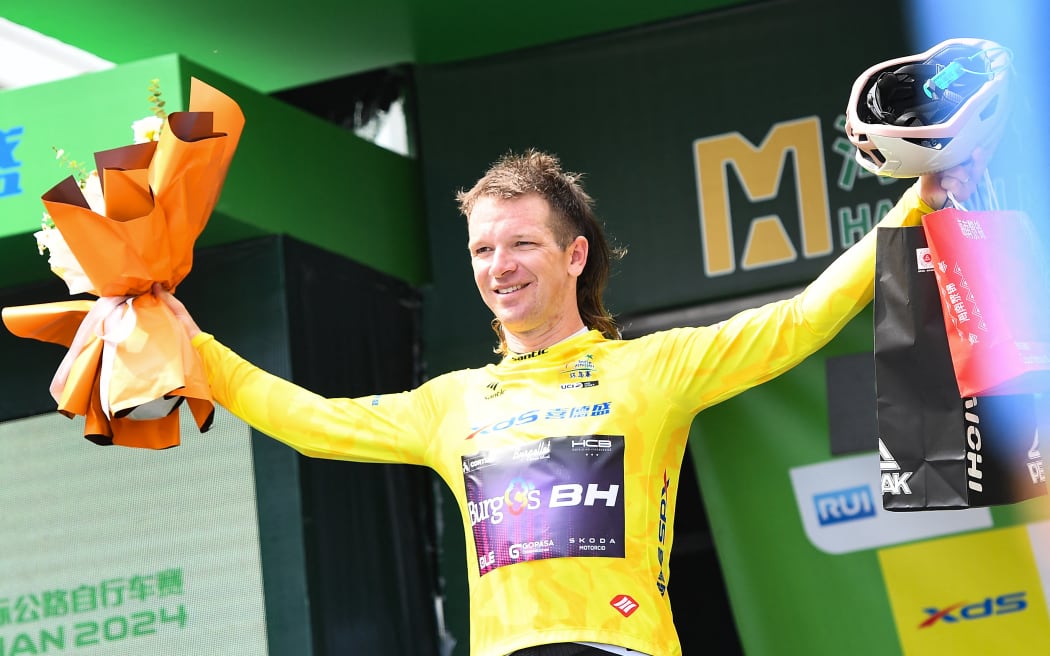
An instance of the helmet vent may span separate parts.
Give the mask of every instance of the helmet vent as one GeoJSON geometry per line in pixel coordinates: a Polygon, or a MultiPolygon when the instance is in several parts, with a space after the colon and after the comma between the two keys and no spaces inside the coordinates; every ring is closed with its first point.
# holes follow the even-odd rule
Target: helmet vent
{"type": "Polygon", "coordinates": [[[979,116],[982,121],[986,120],[994,115],[997,109],[998,102],[999,100],[999,96],[995,96],[982,111],[979,116]]]}

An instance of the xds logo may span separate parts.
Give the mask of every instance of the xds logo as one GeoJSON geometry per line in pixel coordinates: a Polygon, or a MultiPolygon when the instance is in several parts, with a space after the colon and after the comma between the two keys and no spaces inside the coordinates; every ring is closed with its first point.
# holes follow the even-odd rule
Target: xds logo
{"type": "Polygon", "coordinates": [[[592,403],[570,407],[559,407],[546,410],[530,410],[523,412],[516,416],[505,419],[487,423],[479,427],[475,425],[464,440],[470,440],[478,436],[483,436],[513,428],[518,428],[524,425],[539,421],[556,421],[580,419],[610,415],[612,412],[611,401],[592,403]]]}
{"type": "Polygon", "coordinates": [[[513,427],[528,424],[539,420],[539,410],[529,410],[514,417],[490,423],[475,429],[464,439],[469,440],[480,434],[482,435],[507,429],[513,427]]]}
{"type": "Polygon", "coordinates": [[[666,540],[668,513],[668,501],[670,481],[666,471],[664,469],[659,508],[659,518],[657,534],[658,541],[657,548],[657,562],[660,568],[656,583],[658,589],[662,597],[666,593],[667,581],[665,573],[665,563],[666,553],[664,548],[666,540]]]}
{"type": "Polygon", "coordinates": [[[940,624],[957,624],[963,622],[1023,611],[1027,609],[1026,592],[1022,591],[1002,595],[994,598],[989,597],[977,603],[969,604],[961,602],[939,609],[935,607],[929,607],[922,609],[929,617],[918,625],[920,629],[927,628],[940,624]]]}
{"type": "Polygon", "coordinates": [[[876,511],[871,492],[867,485],[825,493],[814,496],[814,503],[816,507],[818,521],[820,525],[829,525],[876,516],[876,511]]]}
{"type": "Polygon", "coordinates": [[[902,472],[898,463],[879,437],[879,446],[881,481],[881,492],[895,495],[904,494],[913,494],[907,482],[914,472],[902,472]]]}

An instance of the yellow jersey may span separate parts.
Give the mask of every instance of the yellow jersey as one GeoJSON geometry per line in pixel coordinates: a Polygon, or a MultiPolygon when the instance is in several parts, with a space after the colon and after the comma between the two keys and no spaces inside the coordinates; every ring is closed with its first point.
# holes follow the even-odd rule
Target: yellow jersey
{"type": "MultiPolygon", "coordinates": [[[[204,333],[193,340],[204,360],[215,400],[252,425],[310,457],[423,465],[439,473],[460,506],[467,547],[472,656],[503,656],[523,647],[560,642],[590,642],[617,645],[655,656],[681,655],[667,592],[677,485],[692,419],[702,409],[779,375],[826,344],[873,297],[874,235],[870,234],[845,252],[798,296],[743,312],[714,326],[673,329],[630,340],[610,340],[591,330],[534,353],[508,355],[497,364],[443,374],[410,391],[359,398],[324,398],[256,368],[204,333]]],[[[912,187],[880,225],[915,224],[928,210],[912,187]]]]}

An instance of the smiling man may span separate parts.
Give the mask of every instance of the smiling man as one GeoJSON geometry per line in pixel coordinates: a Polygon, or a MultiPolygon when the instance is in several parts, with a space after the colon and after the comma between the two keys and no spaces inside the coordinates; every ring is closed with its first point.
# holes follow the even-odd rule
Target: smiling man
{"type": "Polygon", "coordinates": [[[496,165],[469,191],[456,194],[462,214],[468,218],[468,241],[475,281],[483,300],[495,316],[492,324],[500,339],[499,354],[507,355],[508,348],[519,353],[531,352],[563,339],[589,325],[610,337],[619,337],[614,321],[604,307],[602,298],[613,253],[593,212],[593,202],[578,183],[579,175],[562,172],[556,157],[531,151],[521,156],[507,156],[496,165]]]}
{"type": "MultiPolygon", "coordinates": [[[[667,592],[677,486],[691,421],[701,410],[781,374],[823,346],[873,298],[875,234],[862,238],[796,297],[746,311],[714,326],[675,329],[624,341],[601,300],[614,256],[577,174],[565,173],[555,156],[533,150],[500,158],[471,189],[456,195],[468,227],[468,244],[476,286],[493,315],[500,360],[485,367],[445,373],[408,392],[351,399],[326,399],[255,368],[199,329],[180,302],[158,286],[153,290],[182,321],[204,361],[216,400],[252,425],[308,456],[358,461],[408,463],[430,467],[442,476],[460,505],[466,542],[471,615],[471,656],[606,656],[610,654],[681,655],[667,592]]],[[[960,199],[971,194],[984,162],[976,158],[957,170],[921,178],[879,225],[915,224],[951,191],[960,199]]]]}
{"type": "Polygon", "coordinates": [[[588,243],[584,236],[576,236],[567,244],[561,243],[548,226],[554,225],[548,203],[539,195],[530,194],[510,199],[482,197],[470,212],[469,245],[476,284],[486,304],[506,331],[507,347],[516,352],[527,352],[560,341],[585,327],[576,306],[575,291],[576,280],[586,266],[588,243]]]}

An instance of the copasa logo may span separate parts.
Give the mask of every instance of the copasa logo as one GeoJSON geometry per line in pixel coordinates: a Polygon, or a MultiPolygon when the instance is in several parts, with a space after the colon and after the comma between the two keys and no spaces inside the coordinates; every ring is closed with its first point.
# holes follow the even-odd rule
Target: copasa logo
{"type": "Polygon", "coordinates": [[[920,630],[940,625],[954,625],[969,621],[983,619],[994,616],[1020,612],[1028,608],[1025,590],[1006,594],[996,597],[988,597],[979,602],[970,604],[963,602],[956,603],[943,608],[927,607],[922,610],[929,616],[919,625],[920,630]]]}
{"type": "Polygon", "coordinates": [[[518,560],[524,557],[539,553],[547,553],[556,546],[554,541],[550,539],[537,540],[511,544],[508,548],[508,556],[514,560],[518,560]]]}

